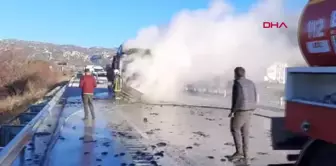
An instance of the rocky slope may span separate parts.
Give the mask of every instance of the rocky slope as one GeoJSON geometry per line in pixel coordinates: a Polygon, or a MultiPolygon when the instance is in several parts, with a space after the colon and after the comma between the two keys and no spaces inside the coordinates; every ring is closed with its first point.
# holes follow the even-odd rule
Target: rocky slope
{"type": "Polygon", "coordinates": [[[27,41],[12,39],[4,39],[0,41],[0,51],[9,50],[9,49],[22,50],[26,54],[27,58],[32,59],[38,59],[51,61],[58,62],[65,62],[71,65],[77,66],[78,65],[91,64],[90,57],[94,55],[102,58],[99,62],[103,65],[107,63],[111,59],[114,54],[115,56],[116,49],[112,48],[104,48],[96,47],[86,48],[78,46],[72,45],[61,45],[49,43],[31,41],[27,41]]]}

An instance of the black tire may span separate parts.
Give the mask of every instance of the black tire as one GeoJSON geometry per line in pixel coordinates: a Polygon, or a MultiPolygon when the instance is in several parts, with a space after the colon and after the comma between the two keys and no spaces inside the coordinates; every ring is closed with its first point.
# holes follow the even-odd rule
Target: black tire
{"type": "Polygon", "coordinates": [[[335,166],[336,164],[336,146],[335,144],[327,143],[323,141],[319,141],[316,143],[311,145],[310,149],[306,150],[305,154],[303,154],[302,159],[302,161],[297,165],[300,166],[335,166]]]}
{"type": "Polygon", "coordinates": [[[336,164],[336,145],[334,144],[324,144],[317,148],[310,161],[309,166],[335,166],[336,164]]]}

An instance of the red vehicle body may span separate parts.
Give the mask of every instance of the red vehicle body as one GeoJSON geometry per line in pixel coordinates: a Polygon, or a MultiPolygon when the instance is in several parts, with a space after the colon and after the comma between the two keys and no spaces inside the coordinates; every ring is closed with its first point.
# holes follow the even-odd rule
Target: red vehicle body
{"type": "Polygon", "coordinates": [[[300,48],[303,56],[310,67],[299,67],[287,68],[286,83],[285,89],[286,93],[285,122],[285,127],[292,132],[302,134],[310,137],[311,139],[302,150],[297,165],[304,166],[327,166],[336,165],[336,95],[333,101],[334,94],[336,91],[336,0],[310,0],[305,7],[299,22],[298,36],[300,48]]]}

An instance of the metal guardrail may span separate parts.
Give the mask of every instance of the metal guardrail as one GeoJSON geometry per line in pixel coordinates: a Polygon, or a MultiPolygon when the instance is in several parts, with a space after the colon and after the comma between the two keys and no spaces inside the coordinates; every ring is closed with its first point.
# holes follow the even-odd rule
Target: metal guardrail
{"type": "MultiPolygon", "coordinates": [[[[281,96],[276,96],[268,94],[261,92],[259,92],[257,98],[259,105],[261,105],[264,107],[273,107],[281,109],[284,109],[285,101],[285,97],[281,96]]],[[[216,91],[212,91],[205,89],[199,89],[193,88],[195,89],[188,89],[188,91],[187,92],[200,94],[217,96],[221,96],[225,98],[230,98],[231,96],[231,94],[226,91],[228,90],[216,91]]]]}
{"type": "MultiPolygon", "coordinates": [[[[199,107],[203,108],[222,109],[229,109],[227,105],[220,105],[208,103],[194,103],[194,104],[186,102],[180,101],[156,101],[154,102],[145,98],[145,96],[139,91],[129,86],[123,84],[122,89],[122,96],[129,101],[139,103],[153,105],[177,106],[188,107],[199,107]]],[[[270,99],[270,97],[263,94],[258,94],[258,108],[262,109],[266,109],[275,112],[283,112],[284,110],[284,106],[285,102],[284,97],[279,97],[276,99],[270,99]],[[268,101],[271,100],[275,103],[269,103],[264,101],[268,101]]],[[[213,93],[217,95],[219,94],[219,95],[223,97],[223,99],[227,99],[229,100],[230,95],[224,91],[214,91],[213,93]]],[[[197,90],[199,93],[206,92],[206,90],[202,91],[203,90],[197,90]]],[[[207,94],[211,94],[209,93],[204,93],[207,94]]]]}
{"type": "Polygon", "coordinates": [[[122,77],[118,77],[117,85],[115,85],[116,99],[122,99],[131,102],[138,102],[142,100],[143,94],[143,93],[130,86],[128,86],[122,77]]]}
{"type": "Polygon", "coordinates": [[[213,89],[201,88],[197,89],[199,88],[185,88],[184,90],[188,92],[195,93],[205,94],[214,95],[226,97],[227,95],[227,90],[225,89],[213,89]]]}
{"type": "Polygon", "coordinates": [[[51,113],[51,109],[56,105],[60,98],[63,94],[67,86],[68,85],[64,85],[48,103],[21,131],[1,150],[0,155],[0,165],[3,166],[10,166],[19,155],[24,148],[25,146],[33,137],[38,128],[51,113]]]}
{"type": "Polygon", "coordinates": [[[122,88],[121,95],[125,98],[132,102],[141,101],[143,96],[143,95],[144,94],[139,91],[129,86],[125,85],[123,85],[122,88]]]}

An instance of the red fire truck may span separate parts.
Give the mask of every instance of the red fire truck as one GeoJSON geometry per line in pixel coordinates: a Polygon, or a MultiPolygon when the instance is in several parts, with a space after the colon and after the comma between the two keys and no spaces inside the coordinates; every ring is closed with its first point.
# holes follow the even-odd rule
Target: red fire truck
{"type": "Polygon", "coordinates": [[[287,68],[287,78],[285,87],[286,95],[285,122],[285,127],[292,132],[309,136],[310,139],[301,151],[300,156],[296,164],[299,166],[336,166],[336,0],[310,0],[305,7],[299,22],[298,37],[300,48],[303,56],[310,67],[295,67],[287,68]]]}

